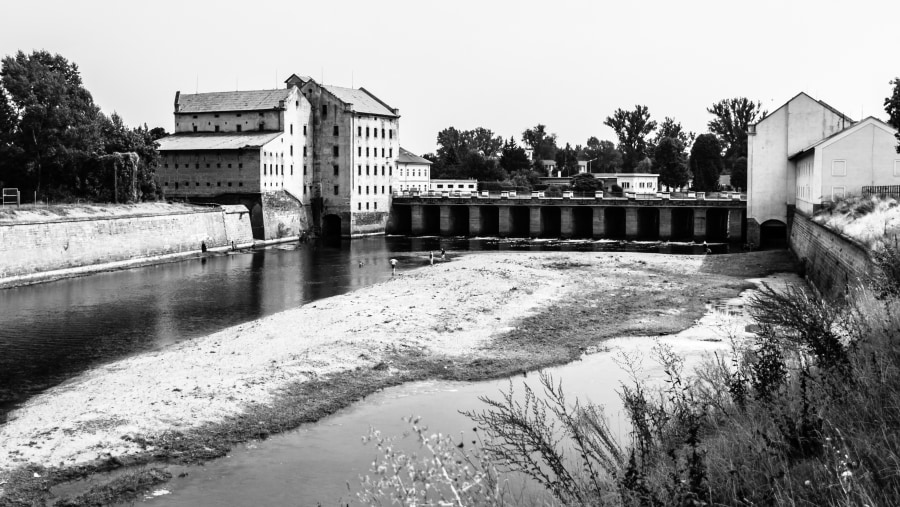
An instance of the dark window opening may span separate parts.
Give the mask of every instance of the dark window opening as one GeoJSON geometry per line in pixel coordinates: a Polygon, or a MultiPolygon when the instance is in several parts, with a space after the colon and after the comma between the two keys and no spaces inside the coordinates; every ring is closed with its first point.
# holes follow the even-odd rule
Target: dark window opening
{"type": "Polygon", "coordinates": [[[338,125],[334,125],[333,128],[333,135],[335,136],[339,136],[339,127],[338,125]]]}
{"type": "Polygon", "coordinates": [[[243,131],[242,130],[242,126],[241,125],[237,125],[236,127],[236,131],[239,132],[243,131]]]}
{"type": "Polygon", "coordinates": [[[335,145],[334,147],[333,145],[333,156],[338,156],[339,154],[339,146],[335,145]]]}
{"type": "Polygon", "coordinates": [[[335,185],[334,188],[334,195],[339,195],[339,185],[335,185]]]}
{"type": "Polygon", "coordinates": [[[339,174],[339,165],[334,165],[333,168],[333,172],[334,176],[338,176],[339,174]]]}
{"type": "Polygon", "coordinates": [[[215,133],[220,131],[220,127],[221,126],[217,125],[214,128],[215,133]]]}

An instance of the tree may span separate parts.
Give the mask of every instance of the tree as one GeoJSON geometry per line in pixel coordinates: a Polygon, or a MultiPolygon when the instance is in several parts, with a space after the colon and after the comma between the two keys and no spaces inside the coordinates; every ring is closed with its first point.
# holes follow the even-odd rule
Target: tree
{"type": "Polygon", "coordinates": [[[517,171],[530,169],[531,164],[524,149],[517,145],[513,137],[511,137],[503,146],[500,157],[500,166],[506,171],[511,174],[517,171]]]}
{"type": "Polygon", "coordinates": [[[646,157],[640,161],[633,171],[636,173],[645,174],[649,174],[653,172],[653,161],[648,157],[646,157]]]}
{"type": "Polygon", "coordinates": [[[463,136],[470,150],[474,150],[486,158],[492,158],[498,155],[503,145],[503,139],[499,136],[495,136],[492,130],[481,127],[479,127],[471,131],[463,131],[463,136]]]}
{"type": "Polygon", "coordinates": [[[656,127],[656,122],[650,119],[650,114],[647,107],[642,105],[636,105],[634,110],[628,111],[617,109],[612,116],[606,118],[604,124],[612,128],[615,132],[619,141],[618,148],[623,154],[623,171],[632,172],[642,160],[649,155],[647,137],[656,127]]]}
{"type": "Polygon", "coordinates": [[[525,130],[522,134],[522,140],[524,144],[533,150],[534,161],[538,162],[541,160],[555,160],[557,148],[556,141],[557,137],[556,134],[548,134],[546,131],[546,126],[542,124],[538,124],[533,128],[525,130]]]}
{"type": "Polygon", "coordinates": [[[714,134],[701,134],[696,139],[690,153],[690,169],[693,176],[693,189],[700,191],[718,191],[718,181],[723,168],[723,162],[720,143],[714,134]]]}
{"type": "Polygon", "coordinates": [[[736,161],[731,173],[730,183],[733,188],[737,190],[747,190],[747,157],[739,157],[736,161]]]}
{"type": "Polygon", "coordinates": [[[715,116],[708,124],[709,131],[717,136],[721,146],[724,146],[725,164],[727,169],[731,170],[737,158],[747,155],[747,132],[750,125],[766,116],[768,112],[762,111],[760,102],[755,103],[744,97],[738,97],[729,99],[724,99],[713,104],[707,111],[715,116]]]}
{"type": "Polygon", "coordinates": [[[659,174],[659,183],[670,188],[681,188],[686,186],[691,176],[687,166],[687,157],[684,150],[684,146],[679,139],[669,137],[664,137],[658,143],[654,155],[656,169],[659,174]]]}
{"type": "Polygon", "coordinates": [[[652,143],[654,154],[655,150],[663,138],[671,138],[680,142],[685,149],[691,145],[696,137],[695,133],[683,129],[681,123],[670,117],[665,117],[664,121],[659,125],[654,139],[652,143]]]}
{"type": "Polygon", "coordinates": [[[900,76],[890,81],[890,83],[894,87],[891,96],[886,98],[884,102],[884,107],[889,117],[888,123],[898,130],[898,133],[894,135],[898,141],[896,151],[900,154],[900,76]]]}
{"type": "Polygon", "coordinates": [[[622,153],[618,150],[612,142],[605,140],[601,141],[594,137],[590,137],[584,150],[584,155],[590,162],[588,165],[589,172],[604,173],[613,173],[620,172],[622,167],[623,159],[622,153]]]}
{"type": "Polygon", "coordinates": [[[555,159],[557,167],[557,170],[561,171],[562,176],[571,176],[578,173],[578,159],[577,150],[573,149],[568,142],[564,148],[557,150],[555,159]]]}
{"type": "Polygon", "coordinates": [[[602,181],[597,179],[591,173],[581,173],[572,177],[571,182],[571,186],[572,190],[583,192],[591,192],[603,188],[602,181]]]}

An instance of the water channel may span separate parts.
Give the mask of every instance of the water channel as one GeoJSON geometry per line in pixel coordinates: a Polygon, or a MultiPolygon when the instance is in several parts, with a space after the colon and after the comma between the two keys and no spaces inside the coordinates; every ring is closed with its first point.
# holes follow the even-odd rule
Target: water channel
{"type": "MultiPolygon", "coordinates": [[[[640,251],[675,253],[703,253],[702,245],[646,243],[530,241],[518,240],[380,237],[329,244],[290,244],[66,279],[47,283],[0,290],[0,424],[17,404],[96,365],[210,333],[313,301],[386,280],[390,277],[389,258],[398,258],[401,271],[426,265],[428,251],[446,248],[451,256],[480,251],[533,251],[537,250],[640,251]]],[[[729,245],[712,245],[715,252],[726,252],[729,245]]]]}

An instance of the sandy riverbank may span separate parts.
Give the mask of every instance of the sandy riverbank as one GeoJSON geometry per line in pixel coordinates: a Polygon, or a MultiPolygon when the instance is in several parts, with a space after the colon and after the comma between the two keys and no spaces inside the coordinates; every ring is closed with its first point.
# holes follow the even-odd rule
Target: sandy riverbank
{"type": "Polygon", "coordinates": [[[201,338],[99,367],[26,403],[0,430],[0,482],[27,468],[59,478],[81,465],[164,461],[187,455],[198,460],[221,455],[231,442],[280,431],[317,418],[383,386],[424,377],[472,379],[500,376],[569,360],[612,336],[670,334],[689,327],[703,312],[706,301],[736,296],[748,284],[745,279],[791,268],[784,252],[773,252],[695,257],[653,254],[593,253],[513,253],[479,254],[409,272],[381,284],[311,304],[201,338]],[[264,429],[246,430],[251,421],[264,429]],[[226,446],[223,452],[213,441],[226,446]]]}

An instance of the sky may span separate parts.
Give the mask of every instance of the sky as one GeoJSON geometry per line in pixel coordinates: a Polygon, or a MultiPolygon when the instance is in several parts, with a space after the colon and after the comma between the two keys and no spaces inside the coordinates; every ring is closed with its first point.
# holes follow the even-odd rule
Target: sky
{"type": "Polygon", "coordinates": [[[149,2],[83,0],[77,1],[4,1],[0,7],[0,56],[41,49],[60,54],[78,64],[85,85],[104,112],[118,112],[128,124],[173,129],[173,103],[176,90],[184,93],[275,88],[294,72],[331,85],[364,87],[401,112],[400,144],[418,155],[435,150],[437,132],[451,125],[461,130],[483,127],[521,143],[521,132],[540,123],[558,135],[558,143],[584,144],[589,136],[614,140],[614,132],[602,122],[617,109],[647,105],[654,120],[672,116],[693,132],[704,133],[711,116],[705,109],[720,99],[743,96],[759,101],[771,112],[802,90],[854,118],[873,116],[886,119],[882,102],[890,93],[889,81],[900,74],[898,51],[900,8],[899,1],[649,1],[566,1],[419,0],[311,1],[156,0],[149,2]]]}

